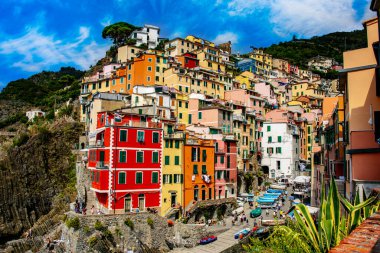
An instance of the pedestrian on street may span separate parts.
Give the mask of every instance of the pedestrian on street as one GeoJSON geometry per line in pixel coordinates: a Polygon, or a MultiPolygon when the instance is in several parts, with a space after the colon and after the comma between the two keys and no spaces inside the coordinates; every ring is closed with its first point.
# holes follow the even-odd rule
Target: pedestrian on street
{"type": "Polygon", "coordinates": [[[91,215],[94,215],[95,209],[94,205],[92,205],[91,210],[91,215]]]}
{"type": "Polygon", "coordinates": [[[266,212],[267,217],[269,214],[269,209],[267,207],[266,212]]]}

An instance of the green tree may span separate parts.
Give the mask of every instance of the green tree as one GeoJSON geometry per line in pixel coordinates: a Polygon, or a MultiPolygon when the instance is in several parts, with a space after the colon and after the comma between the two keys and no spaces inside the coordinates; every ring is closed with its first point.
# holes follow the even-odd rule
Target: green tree
{"type": "Polygon", "coordinates": [[[103,29],[102,33],[102,37],[105,39],[112,39],[114,45],[121,46],[125,45],[132,42],[132,40],[128,38],[135,29],[139,28],[131,24],[124,22],[117,22],[117,23],[107,26],[103,29]]]}

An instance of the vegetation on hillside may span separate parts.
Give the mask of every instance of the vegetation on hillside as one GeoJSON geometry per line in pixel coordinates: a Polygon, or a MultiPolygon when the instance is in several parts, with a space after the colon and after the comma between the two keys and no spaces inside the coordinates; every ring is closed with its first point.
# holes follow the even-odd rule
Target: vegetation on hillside
{"type": "Polygon", "coordinates": [[[271,54],[274,58],[278,58],[288,60],[291,64],[300,66],[306,68],[308,59],[317,56],[322,56],[334,58],[337,62],[342,63],[343,61],[343,52],[364,47],[367,45],[366,32],[365,30],[358,30],[350,32],[336,32],[321,36],[316,36],[309,39],[298,39],[294,37],[292,41],[286,42],[281,42],[278,44],[274,44],[269,47],[264,49],[265,53],[271,54]]]}

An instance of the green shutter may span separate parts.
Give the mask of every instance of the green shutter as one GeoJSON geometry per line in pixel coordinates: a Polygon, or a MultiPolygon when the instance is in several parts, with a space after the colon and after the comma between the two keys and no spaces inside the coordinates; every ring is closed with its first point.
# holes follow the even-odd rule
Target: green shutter
{"type": "Polygon", "coordinates": [[[207,174],[207,172],[206,165],[202,165],[202,174],[207,174]]]}
{"type": "Polygon", "coordinates": [[[142,172],[136,172],[136,184],[141,184],[142,182],[142,172]]]}
{"type": "Polygon", "coordinates": [[[137,163],[143,163],[143,151],[138,151],[137,154],[137,163]]]}
{"type": "Polygon", "coordinates": [[[206,162],[207,158],[206,150],[203,150],[202,153],[202,161],[205,162],[206,162]]]}
{"type": "Polygon", "coordinates": [[[179,156],[175,156],[175,165],[179,165],[179,156]]]}
{"type": "Polygon", "coordinates": [[[178,175],[176,174],[174,174],[174,183],[178,183],[178,175]]]}
{"type": "Polygon", "coordinates": [[[152,172],[152,183],[158,183],[158,172],[152,172]]]}
{"type": "Polygon", "coordinates": [[[136,141],[140,142],[144,142],[144,132],[142,131],[138,131],[138,140],[136,141]]]}
{"type": "Polygon", "coordinates": [[[180,145],[180,144],[179,140],[175,140],[175,148],[177,148],[178,149],[180,145]]]}
{"type": "Polygon", "coordinates": [[[183,176],[185,175],[181,174],[180,177],[181,179],[180,183],[183,183],[183,176]]]}
{"type": "Polygon", "coordinates": [[[202,119],[202,112],[198,112],[198,119],[202,119]]]}
{"type": "Polygon", "coordinates": [[[121,184],[125,184],[126,182],[126,173],[124,172],[119,172],[118,183],[121,184]]]}
{"type": "Polygon", "coordinates": [[[278,142],[281,142],[281,136],[278,136],[278,142]]]}
{"type": "Polygon", "coordinates": [[[169,165],[170,163],[170,157],[169,156],[165,156],[165,165],[169,165]]]}
{"type": "Polygon", "coordinates": [[[125,142],[127,139],[127,130],[120,130],[120,140],[121,142],[125,142]]]}
{"type": "Polygon", "coordinates": [[[158,143],[159,141],[159,133],[155,132],[153,132],[153,143],[158,143]]]}
{"type": "Polygon", "coordinates": [[[280,147],[278,148],[279,152],[277,152],[281,154],[282,152],[282,148],[280,147]]]}
{"type": "Polygon", "coordinates": [[[198,174],[198,165],[193,165],[193,174],[198,174]]]}
{"type": "Polygon", "coordinates": [[[224,164],[224,156],[221,156],[220,159],[220,163],[223,164],[224,164]]]}
{"type": "Polygon", "coordinates": [[[120,151],[119,154],[119,162],[124,163],[126,162],[126,151],[120,151]]]}
{"type": "Polygon", "coordinates": [[[270,132],[271,130],[271,126],[269,124],[267,127],[267,131],[270,132]]]}
{"type": "Polygon", "coordinates": [[[165,148],[169,148],[169,141],[167,139],[165,142],[165,148]]]}
{"type": "Polygon", "coordinates": [[[272,137],[270,135],[268,138],[268,142],[271,143],[272,141],[272,137]]]}
{"type": "Polygon", "coordinates": [[[171,173],[169,176],[169,183],[172,183],[173,181],[173,177],[172,179],[173,175],[171,173]]]}
{"type": "Polygon", "coordinates": [[[152,162],[154,163],[158,163],[158,152],[153,152],[153,157],[152,162]]]}
{"type": "Polygon", "coordinates": [[[188,124],[192,124],[192,114],[189,114],[188,117],[188,124]]]}

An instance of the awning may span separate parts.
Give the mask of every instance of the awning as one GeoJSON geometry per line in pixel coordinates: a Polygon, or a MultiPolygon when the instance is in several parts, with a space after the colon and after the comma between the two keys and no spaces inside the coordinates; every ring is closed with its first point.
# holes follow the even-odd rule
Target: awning
{"type": "Polygon", "coordinates": [[[99,128],[94,131],[95,132],[89,133],[89,138],[91,139],[95,137],[96,137],[97,134],[102,132],[106,129],[104,127],[100,128],[99,128]]]}

